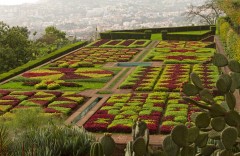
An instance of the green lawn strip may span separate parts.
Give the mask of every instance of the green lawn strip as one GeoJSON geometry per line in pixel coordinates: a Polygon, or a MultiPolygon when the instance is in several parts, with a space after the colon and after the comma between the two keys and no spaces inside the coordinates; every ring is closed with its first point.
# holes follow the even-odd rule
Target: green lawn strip
{"type": "Polygon", "coordinates": [[[156,34],[152,34],[151,36],[151,40],[162,40],[162,34],[160,33],[156,34]]]}
{"type": "Polygon", "coordinates": [[[143,51],[138,57],[135,61],[135,62],[139,62],[148,54],[150,50],[148,49],[147,49],[143,50],[143,51]]]}
{"type": "Polygon", "coordinates": [[[203,30],[201,31],[193,31],[179,32],[170,32],[167,34],[180,34],[193,35],[202,35],[208,32],[210,32],[210,30],[203,30]]]}
{"type": "MultiPolygon", "coordinates": [[[[78,82],[79,85],[83,85],[80,87],[66,87],[62,86],[57,90],[61,90],[65,91],[67,90],[76,91],[82,91],[88,89],[98,89],[102,88],[105,84],[104,82],[78,82]]],[[[23,87],[22,82],[15,82],[11,81],[11,82],[6,83],[0,86],[0,89],[13,89],[30,90],[34,90],[36,89],[32,86],[24,86],[23,87]]]]}
{"type": "Polygon", "coordinates": [[[114,80],[108,87],[107,89],[112,89],[116,84],[116,83],[122,79],[122,77],[124,77],[130,69],[131,68],[127,68],[126,70],[125,68],[125,72],[124,70],[121,75],[114,80]]]}

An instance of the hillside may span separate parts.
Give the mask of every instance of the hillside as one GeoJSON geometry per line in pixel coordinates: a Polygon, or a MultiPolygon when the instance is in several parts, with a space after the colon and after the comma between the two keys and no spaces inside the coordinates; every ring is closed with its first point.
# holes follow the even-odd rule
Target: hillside
{"type": "MultiPolygon", "coordinates": [[[[136,120],[140,119],[145,122],[150,134],[150,145],[158,149],[166,135],[177,125],[182,125],[187,123],[191,123],[191,114],[203,112],[203,110],[196,106],[187,102],[182,99],[184,84],[191,81],[191,73],[193,72],[199,75],[199,80],[204,87],[210,91],[216,104],[221,104],[225,99],[224,95],[216,90],[216,83],[221,72],[220,69],[212,64],[211,60],[215,52],[223,52],[223,47],[220,51],[216,51],[216,43],[218,50],[221,45],[219,39],[217,43],[214,42],[215,26],[190,26],[192,27],[161,28],[167,30],[156,29],[146,30],[114,31],[104,33],[105,38],[99,39],[81,48],[71,47],[76,50],[70,50],[59,52],[55,52],[56,56],[47,57],[43,62],[37,62],[36,65],[25,68],[22,73],[18,75],[0,83],[0,120],[8,120],[19,110],[33,108],[41,108],[45,114],[55,115],[64,117],[65,123],[84,127],[88,132],[92,132],[97,137],[102,136],[104,132],[113,133],[112,137],[118,145],[117,151],[123,154],[123,149],[128,141],[132,140],[131,132],[136,120]],[[119,39],[122,37],[126,39],[119,39]]],[[[198,102],[202,102],[202,96],[194,96],[192,98],[198,102]]],[[[239,99],[235,110],[239,111],[239,99]]]]}

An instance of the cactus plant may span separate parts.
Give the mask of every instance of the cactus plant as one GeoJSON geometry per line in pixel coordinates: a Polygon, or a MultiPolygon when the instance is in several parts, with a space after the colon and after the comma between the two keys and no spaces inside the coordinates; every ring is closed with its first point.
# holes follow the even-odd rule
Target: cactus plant
{"type": "Polygon", "coordinates": [[[230,93],[226,93],[225,98],[227,103],[230,110],[234,110],[236,103],[236,99],[234,95],[232,94],[234,93],[228,92],[230,93]]]}
{"type": "Polygon", "coordinates": [[[90,152],[90,156],[104,156],[102,144],[99,142],[94,142],[91,146],[90,152]]]}
{"type": "Polygon", "coordinates": [[[231,71],[235,72],[240,73],[240,63],[236,60],[230,60],[228,66],[229,67],[231,71]]]}
{"type": "Polygon", "coordinates": [[[199,114],[196,118],[195,123],[198,128],[205,128],[209,126],[210,121],[210,117],[208,113],[203,113],[199,114]]]}
{"type": "Polygon", "coordinates": [[[115,149],[115,142],[111,136],[111,133],[104,133],[104,136],[100,138],[99,142],[100,142],[103,148],[104,155],[107,156],[111,156],[113,153],[115,149]]]}
{"type": "Polygon", "coordinates": [[[171,136],[173,140],[179,147],[183,147],[188,145],[187,138],[188,134],[188,130],[186,126],[184,125],[178,125],[172,130],[171,135],[171,136]]]}
{"type": "Polygon", "coordinates": [[[221,140],[225,149],[227,150],[231,150],[231,149],[235,143],[237,139],[238,135],[238,131],[234,128],[233,127],[229,127],[227,128],[223,131],[221,136],[221,140]]]}
{"type": "Polygon", "coordinates": [[[163,143],[163,147],[164,151],[167,155],[168,156],[174,156],[178,155],[178,154],[180,150],[179,145],[178,147],[172,139],[171,136],[167,136],[164,140],[163,143]]]}
{"type": "Polygon", "coordinates": [[[145,147],[146,147],[146,145],[145,140],[141,137],[138,138],[133,142],[133,146],[134,156],[144,156],[145,155],[147,151],[145,147]]]}
{"type": "Polygon", "coordinates": [[[219,67],[223,67],[227,65],[228,65],[228,61],[226,57],[222,54],[218,53],[215,53],[213,58],[212,61],[215,66],[219,67]]]}
{"type": "Polygon", "coordinates": [[[225,127],[226,123],[223,117],[214,117],[216,118],[212,118],[211,123],[211,125],[214,130],[218,132],[222,131],[225,127]]]}
{"type": "Polygon", "coordinates": [[[194,95],[198,94],[199,91],[197,87],[195,87],[195,85],[189,83],[185,83],[187,84],[183,85],[183,89],[182,87],[184,93],[188,96],[196,96],[194,95]]]}
{"type": "Polygon", "coordinates": [[[192,81],[194,85],[200,89],[203,89],[203,87],[200,77],[195,73],[191,73],[191,75],[190,76],[192,81]]]}

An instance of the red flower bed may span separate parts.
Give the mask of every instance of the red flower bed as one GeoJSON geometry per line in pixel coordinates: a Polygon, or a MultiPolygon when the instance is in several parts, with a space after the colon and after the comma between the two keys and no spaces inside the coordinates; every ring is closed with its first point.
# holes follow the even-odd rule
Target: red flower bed
{"type": "Polygon", "coordinates": [[[116,125],[118,126],[114,126],[110,128],[108,128],[109,133],[110,132],[117,133],[131,133],[132,129],[132,127],[125,126],[123,125],[116,125]]]}
{"type": "Polygon", "coordinates": [[[122,41],[118,41],[112,40],[114,41],[111,41],[105,44],[108,45],[113,45],[113,46],[118,44],[122,41]]]}
{"type": "Polygon", "coordinates": [[[3,96],[7,95],[11,92],[10,91],[4,90],[0,90],[0,94],[3,96]]]}
{"type": "Polygon", "coordinates": [[[126,40],[119,45],[123,46],[128,46],[132,44],[135,40],[126,40]]]}
{"type": "Polygon", "coordinates": [[[29,101],[33,102],[40,105],[41,106],[47,106],[50,102],[51,101],[42,100],[38,100],[30,99],[29,101]]]}
{"type": "Polygon", "coordinates": [[[98,47],[110,41],[107,39],[103,39],[101,40],[100,40],[90,46],[98,47]]]}
{"type": "Polygon", "coordinates": [[[44,112],[47,113],[61,113],[61,112],[52,108],[44,108],[44,112]]]}
{"type": "Polygon", "coordinates": [[[68,104],[57,104],[53,106],[56,107],[54,106],[58,107],[61,107],[74,109],[79,105],[75,103],[70,103],[68,104]]]}
{"type": "Polygon", "coordinates": [[[33,77],[37,77],[46,76],[58,74],[59,73],[53,73],[49,72],[51,73],[46,72],[42,73],[36,73],[32,72],[34,73],[28,72],[21,75],[24,77],[28,77],[27,78],[33,77]]]}
{"type": "Polygon", "coordinates": [[[20,102],[19,100],[11,100],[13,101],[9,101],[3,102],[5,101],[0,102],[0,105],[12,105],[13,107],[18,105],[20,102]]]}
{"type": "Polygon", "coordinates": [[[167,56],[166,59],[173,59],[181,61],[186,59],[190,59],[194,60],[198,58],[195,56],[187,56],[183,55],[179,55],[177,56],[167,56]]]}

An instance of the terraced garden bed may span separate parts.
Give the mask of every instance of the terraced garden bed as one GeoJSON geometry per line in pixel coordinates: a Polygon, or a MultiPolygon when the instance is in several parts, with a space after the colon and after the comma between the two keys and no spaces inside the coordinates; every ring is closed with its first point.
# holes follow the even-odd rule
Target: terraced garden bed
{"type": "Polygon", "coordinates": [[[133,39],[123,40],[114,40],[100,39],[102,40],[98,40],[86,46],[89,47],[93,47],[110,48],[143,48],[150,44],[151,42],[151,40],[142,40],[144,39],[138,40],[133,39]]]}
{"type": "Polygon", "coordinates": [[[8,112],[13,113],[17,110],[20,109],[34,108],[35,107],[42,108],[45,113],[52,113],[65,115],[69,115],[75,110],[81,106],[87,99],[87,98],[74,92],[70,92],[50,91],[16,91],[4,90],[0,90],[0,112],[4,113],[8,112]]]}
{"type": "Polygon", "coordinates": [[[208,61],[213,55],[215,51],[214,49],[210,48],[155,48],[157,49],[153,49],[144,59],[144,61],[148,62],[149,61],[162,61],[166,64],[173,64],[177,63],[182,64],[195,64],[208,61]]]}
{"type": "Polygon", "coordinates": [[[10,81],[4,84],[0,85],[0,88],[7,89],[37,89],[54,90],[58,89],[65,90],[74,90],[97,89],[103,87],[109,80],[121,70],[120,68],[112,68],[112,69],[92,67],[86,68],[68,68],[48,67],[44,67],[46,68],[42,68],[26,72],[10,81]]]}
{"type": "Polygon", "coordinates": [[[68,55],[56,61],[51,64],[53,66],[76,66],[80,66],[85,64],[86,66],[101,65],[102,65],[108,62],[126,62],[130,61],[133,57],[141,51],[142,50],[137,49],[133,49],[125,48],[127,49],[115,48],[84,48],[70,55],[68,55]]]}

